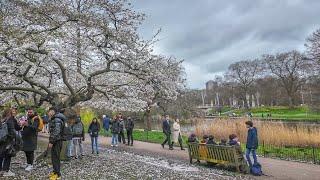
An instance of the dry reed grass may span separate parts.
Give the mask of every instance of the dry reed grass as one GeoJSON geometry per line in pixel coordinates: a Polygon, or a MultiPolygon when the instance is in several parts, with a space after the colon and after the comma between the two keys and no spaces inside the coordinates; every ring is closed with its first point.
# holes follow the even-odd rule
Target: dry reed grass
{"type": "MultiPolygon", "coordinates": [[[[316,127],[308,126],[304,124],[298,124],[295,126],[289,126],[284,123],[278,122],[271,122],[253,121],[255,127],[257,127],[258,131],[259,142],[262,143],[263,142],[268,145],[282,146],[299,147],[311,146],[320,147],[320,127],[316,127]]],[[[225,119],[215,120],[209,125],[206,123],[201,123],[201,122],[196,125],[196,133],[199,137],[205,134],[210,135],[214,135],[216,140],[224,139],[228,140],[228,136],[231,134],[236,134],[239,138],[240,142],[244,143],[246,142],[247,130],[245,123],[248,120],[244,118],[237,120],[229,119],[225,119]]]]}

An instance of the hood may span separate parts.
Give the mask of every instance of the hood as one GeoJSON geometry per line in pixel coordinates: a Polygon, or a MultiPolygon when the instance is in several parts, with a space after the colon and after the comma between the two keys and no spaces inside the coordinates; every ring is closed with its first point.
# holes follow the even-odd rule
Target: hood
{"type": "Polygon", "coordinates": [[[79,117],[77,117],[75,121],[75,123],[77,123],[81,122],[81,118],[79,117]]]}
{"type": "Polygon", "coordinates": [[[67,120],[66,116],[61,113],[58,113],[53,117],[58,118],[62,120],[65,121],[67,120]]]}

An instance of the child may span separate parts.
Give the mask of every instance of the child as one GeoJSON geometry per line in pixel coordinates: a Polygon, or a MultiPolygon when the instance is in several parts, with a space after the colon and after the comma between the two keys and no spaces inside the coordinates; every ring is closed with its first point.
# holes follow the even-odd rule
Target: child
{"type": "Polygon", "coordinates": [[[207,135],[203,135],[203,138],[200,143],[205,144],[206,144],[208,140],[208,136],[207,135]]]}
{"type": "Polygon", "coordinates": [[[210,144],[214,145],[218,144],[214,141],[214,137],[215,136],[211,135],[210,134],[209,139],[206,144],[210,144]]]}
{"type": "Polygon", "coordinates": [[[188,143],[197,143],[198,141],[196,136],[193,132],[188,138],[188,143]]]}
{"type": "Polygon", "coordinates": [[[231,146],[235,146],[238,154],[242,154],[240,143],[237,136],[238,135],[232,134],[230,135],[229,136],[229,143],[227,143],[231,146]]]}
{"type": "Polygon", "coordinates": [[[219,144],[219,145],[223,145],[226,146],[227,140],[225,139],[221,139],[220,143],[219,144]]]}

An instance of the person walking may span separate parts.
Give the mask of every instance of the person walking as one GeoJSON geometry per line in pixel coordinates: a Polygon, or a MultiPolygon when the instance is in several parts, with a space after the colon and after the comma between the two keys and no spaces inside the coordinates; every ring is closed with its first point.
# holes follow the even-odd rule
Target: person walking
{"type": "Polygon", "coordinates": [[[173,150],[171,139],[171,130],[169,117],[167,114],[165,117],[165,121],[164,119],[162,125],[163,132],[166,138],[165,139],[163,143],[161,144],[164,149],[164,145],[167,143],[168,143],[169,149],[169,150],[173,150]]]}
{"type": "Polygon", "coordinates": [[[254,164],[258,164],[256,153],[256,151],[258,147],[258,135],[257,130],[254,126],[253,128],[253,123],[252,121],[248,121],[246,122],[245,122],[247,129],[248,127],[248,132],[246,146],[246,158],[250,168],[250,170],[253,165],[252,162],[250,158],[250,154],[252,154],[254,162],[254,164]]]}
{"type": "Polygon", "coordinates": [[[98,145],[98,138],[100,129],[100,125],[97,119],[98,118],[94,118],[89,126],[88,132],[91,138],[92,153],[93,155],[96,151],[96,153],[99,154],[98,145]]]}
{"type": "Polygon", "coordinates": [[[105,135],[107,135],[108,132],[110,127],[110,117],[109,119],[108,115],[103,115],[103,119],[102,117],[103,123],[103,127],[105,135]]]}
{"type": "Polygon", "coordinates": [[[27,121],[26,121],[21,125],[23,125],[23,129],[21,133],[23,142],[23,150],[25,153],[27,160],[27,167],[24,169],[27,171],[31,171],[33,168],[34,156],[34,152],[37,148],[37,137],[38,133],[39,119],[37,113],[31,108],[30,107],[27,111],[27,121]]]}
{"type": "Polygon", "coordinates": [[[84,126],[81,120],[81,117],[77,117],[74,124],[71,127],[72,132],[73,136],[72,141],[73,141],[74,155],[76,159],[80,157],[84,156],[82,140],[83,142],[85,139],[84,126]],[[80,156],[79,154],[80,152],[80,156]]]}
{"type": "Polygon", "coordinates": [[[125,140],[124,131],[125,125],[124,120],[122,116],[123,115],[119,115],[119,132],[118,139],[119,143],[123,142],[121,143],[126,144],[125,140]]]}
{"type": "Polygon", "coordinates": [[[132,119],[130,118],[132,117],[128,117],[128,118],[125,125],[126,130],[127,134],[128,141],[127,145],[129,146],[129,145],[133,146],[133,135],[134,123],[132,119]]]}
{"type": "Polygon", "coordinates": [[[172,144],[177,143],[175,144],[179,143],[181,150],[186,150],[183,148],[183,144],[182,140],[183,142],[181,135],[180,123],[179,119],[176,119],[174,123],[173,124],[173,140],[172,144]]]}
{"type": "Polygon", "coordinates": [[[114,146],[118,146],[118,136],[120,128],[120,123],[119,125],[118,117],[115,117],[111,124],[112,126],[111,125],[112,140],[111,146],[113,147],[114,146]]]}
{"type": "Polygon", "coordinates": [[[4,131],[5,127],[7,129],[7,133],[5,136],[1,136],[3,139],[0,140],[0,172],[4,171],[3,172],[3,177],[14,177],[16,173],[14,173],[10,170],[11,160],[16,154],[18,150],[15,147],[15,143],[17,142],[17,138],[21,138],[16,134],[16,130],[20,130],[21,129],[17,124],[15,117],[14,117],[16,113],[16,109],[11,108],[11,109],[5,109],[0,120],[0,126],[4,131]]]}
{"type": "Polygon", "coordinates": [[[61,179],[61,174],[60,170],[61,166],[60,155],[62,147],[63,139],[62,135],[63,133],[64,124],[67,120],[67,118],[53,107],[52,107],[48,110],[49,124],[49,131],[50,135],[49,136],[49,140],[48,149],[51,149],[51,158],[53,169],[53,173],[52,171],[49,175],[49,180],[54,180],[61,179]]]}

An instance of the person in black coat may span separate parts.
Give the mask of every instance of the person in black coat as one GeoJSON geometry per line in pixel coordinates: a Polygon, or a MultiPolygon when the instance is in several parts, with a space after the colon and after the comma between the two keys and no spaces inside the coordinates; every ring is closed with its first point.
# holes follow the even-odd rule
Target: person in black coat
{"type": "Polygon", "coordinates": [[[39,119],[37,113],[32,109],[28,109],[27,112],[27,116],[28,116],[27,120],[23,125],[23,129],[21,135],[22,135],[23,145],[23,151],[25,152],[27,160],[27,166],[25,170],[27,171],[31,171],[33,168],[34,156],[34,152],[37,148],[37,139],[38,131],[39,119]]]}
{"type": "Polygon", "coordinates": [[[100,129],[100,125],[97,119],[98,118],[94,118],[89,126],[88,132],[91,138],[92,152],[93,155],[96,150],[96,153],[99,154],[98,145],[98,137],[100,129]]]}
{"type": "Polygon", "coordinates": [[[51,107],[48,112],[48,115],[50,119],[49,124],[49,134],[50,132],[48,148],[51,149],[51,157],[53,169],[53,172],[49,174],[49,179],[56,179],[61,177],[60,166],[61,168],[60,153],[61,155],[62,144],[63,140],[62,133],[64,122],[66,122],[67,118],[55,108],[51,107]]]}
{"type": "Polygon", "coordinates": [[[133,135],[134,123],[132,119],[130,118],[132,117],[128,117],[128,118],[125,125],[126,127],[128,142],[127,146],[128,145],[129,147],[129,145],[133,146],[133,135]],[[130,143],[131,141],[131,145],[130,143]]]}
{"type": "Polygon", "coordinates": [[[161,144],[164,149],[164,146],[167,142],[169,146],[169,150],[173,150],[171,139],[171,129],[169,117],[170,116],[166,115],[165,120],[163,120],[162,126],[163,132],[166,137],[163,143],[161,144]]]}
{"type": "Polygon", "coordinates": [[[16,175],[14,173],[10,171],[11,159],[16,154],[12,154],[12,149],[13,149],[13,153],[16,153],[16,150],[14,148],[14,144],[16,140],[17,136],[16,131],[20,130],[21,128],[18,124],[16,118],[15,120],[16,109],[12,108],[13,109],[6,109],[3,113],[0,121],[2,126],[6,123],[8,131],[8,135],[6,140],[5,142],[0,144],[0,171],[4,171],[3,177],[12,177],[16,175]]]}

